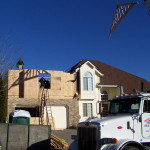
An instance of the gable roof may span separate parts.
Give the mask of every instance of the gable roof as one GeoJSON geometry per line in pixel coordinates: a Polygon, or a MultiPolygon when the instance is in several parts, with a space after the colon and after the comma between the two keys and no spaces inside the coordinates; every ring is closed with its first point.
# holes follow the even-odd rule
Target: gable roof
{"type": "MultiPolygon", "coordinates": [[[[99,75],[103,76],[105,74],[102,74],[98,68],[93,64],[89,61],[84,62],[81,66],[80,64],[80,67],[76,68],[78,69],[79,68],[84,64],[90,64],[99,75]]],[[[77,71],[78,70],[76,70],[76,71],[77,71]]]]}
{"type": "Polygon", "coordinates": [[[84,63],[88,61],[92,63],[104,76],[101,77],[101,81],[100,84],[103,85],[122,85],[125,93],[131,93],[133,89],[136,89],[137,91],[141,91],[142,82],[144,86],[144,91],[150,91],[150,82],[144,79],[129,73],[116,68],[101,62],[96,60],[81,60],[80,62],[73,66],[69,72],[74,72],[76,69],[81,67],[84,63]]]}

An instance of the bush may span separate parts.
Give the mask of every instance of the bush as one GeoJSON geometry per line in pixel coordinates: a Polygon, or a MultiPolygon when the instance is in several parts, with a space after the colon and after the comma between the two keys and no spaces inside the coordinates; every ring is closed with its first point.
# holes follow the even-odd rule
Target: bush
{"type": "Polygon", "coordinates": [[[5,123],[7,114],[7,102],[6,93],[4,89],[4,86],[3,81],[1,75],[0,77],[0,123],[5,123]]]}

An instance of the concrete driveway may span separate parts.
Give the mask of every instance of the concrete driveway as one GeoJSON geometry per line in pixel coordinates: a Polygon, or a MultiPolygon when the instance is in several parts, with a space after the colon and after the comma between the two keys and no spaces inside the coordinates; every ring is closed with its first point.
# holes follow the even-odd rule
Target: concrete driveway
{"type": "Polygon", "coordinates": [[[77,135],[77,130],[75,129],[66,129],[64,130],[57,130],[53,131],[52,129],[52,134],[53,134],[59,137],[60,138],[65,140],[68,144],[69,146],[73,140],[71,139],[71,135],[77,135]]]}

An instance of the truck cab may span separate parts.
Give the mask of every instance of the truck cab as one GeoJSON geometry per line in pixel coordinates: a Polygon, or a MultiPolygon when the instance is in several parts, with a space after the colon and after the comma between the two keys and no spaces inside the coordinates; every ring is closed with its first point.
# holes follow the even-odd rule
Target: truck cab
{"type": "Polygon", "coordinates": [[[79,123],[78,126],[77,130],[77,134],[76,138],[74,135],[74,142],[70,145],[69,150],[146,150],[150,149],[149,142],[150,144],[150,93],[137,93],[139,94],[126,95],[117,97],[111,100],[110,99],[110,104],[109,113],[107,117],[100,119],[101,118],[94,119],[79,123]]]}

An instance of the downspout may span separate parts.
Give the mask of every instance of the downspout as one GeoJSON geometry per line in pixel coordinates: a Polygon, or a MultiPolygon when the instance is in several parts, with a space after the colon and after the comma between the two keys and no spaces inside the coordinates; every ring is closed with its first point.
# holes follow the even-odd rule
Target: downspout
{"type": "Polygon", "coordinates": [[[101,92],[102,86],[100,86],[99,89],[99,113],[101,120],[103,116],[103,111],[102,113],[103,110],[101,100],[101,92]]]}
{"type": "Polygon", "coordinates": [[[123,87],[124,86],[120,85],[120,94],[121,96],[124,92],[123,91],[123,87]]]}
{"type": "Polygon", "coordinates": [[[144,92],[144,83],[145,82],[141,81],[141,92],[144,92]]]}

